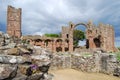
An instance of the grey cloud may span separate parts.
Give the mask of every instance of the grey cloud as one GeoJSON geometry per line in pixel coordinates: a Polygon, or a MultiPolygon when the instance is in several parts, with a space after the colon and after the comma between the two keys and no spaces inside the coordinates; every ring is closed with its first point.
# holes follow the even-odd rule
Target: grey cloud
{"type": "MultiPolygon", "coordinates": [[[[116,0],[21,0],[3,0],[1,1],[0,2],[0,8],[1,6],[0,13],[0,18],[4,19],[2,20],[0,20],[0,23],[6,23],[6,13],[7,5],[11,5],[18,8],[18,7],[22,8],[22,28],[23,34],[43,34],[47,32],[48,33],[53,33],[60,32],[61,30],[61,26],[68,25],[69,21],[73,21],[74,23],[81,22],[85,21],[85,22],[91,19],[93,20],[95,24],[99,22],[108,23],[112,24],[113,25],[118,25],[120,26],[119,22],[120,20],[120,15],[119,17],[120,11],[120,6],[119,8],[120,2],[119,0],[114,1],[116,0]]],[[[117,26],[113,26],[116,28],[119,29],[117,26]]],[[[115,33],[118,34],[118,32],[115,33]]]]}

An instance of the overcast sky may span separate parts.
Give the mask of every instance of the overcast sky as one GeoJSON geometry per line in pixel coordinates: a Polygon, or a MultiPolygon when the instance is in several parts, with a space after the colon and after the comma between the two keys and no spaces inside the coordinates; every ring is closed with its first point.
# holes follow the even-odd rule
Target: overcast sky
{"type": "Polygon", "coordinates": [[[116,46],[120,46],[120,0],[0,0],[0,30],[5,32],[6,30],[6,16],[7,6],[10,5],[17,8],[22,8],[22,32],[24,35],[29,34],[36,34],[53,33],[57,33],[61,31],[61,26],[67,26],[70,20],[71,21],[74,23],[83,22],[87,22],[88,20],[92,20],[96,25],[101,22],[105,24],[110,24],[114,26],[115,32],[115,38],[116,46]]]}

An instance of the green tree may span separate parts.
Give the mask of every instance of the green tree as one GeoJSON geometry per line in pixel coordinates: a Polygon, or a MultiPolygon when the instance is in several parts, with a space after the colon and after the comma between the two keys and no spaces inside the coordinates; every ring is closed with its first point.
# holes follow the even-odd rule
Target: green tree
{"type": "Polygon", "coordinates": [[[120,51],[120,47],[118,47],[119,52],[120,51]]]}
{"type": "Polygon", "coordinates": [[[85,38],[85,33],[83,31],[79,30],[74,30],[73,35],[73,41],[74,47],[77,47],[78,45],[79,40],[83,41],[85,38]]]}
{"type": "Polygon", "coordinates": [[[55,38],[59,37],[59,34],[43,34],[47,37],[51,37],[55,38]]]}

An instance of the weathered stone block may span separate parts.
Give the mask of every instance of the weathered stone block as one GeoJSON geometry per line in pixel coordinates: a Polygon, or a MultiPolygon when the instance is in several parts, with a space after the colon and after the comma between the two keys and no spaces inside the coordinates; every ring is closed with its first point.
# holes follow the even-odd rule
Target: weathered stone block
{"type": "Polygon", "coordinates": [[[26,57],[18,56],[5,55],[0,55],[0,62],[3,63],[9,63],[7,64],[14,63],[20,63],[18,64],[26,62],[30,62],[30,59],[26,59],[26,57]]]}
{"type": "Polygon", "coordinates": [[[18,48],[10,48],[12,49],[8,49],[7,52],[8,55],[19,55],[19,51],[18,48]]]}

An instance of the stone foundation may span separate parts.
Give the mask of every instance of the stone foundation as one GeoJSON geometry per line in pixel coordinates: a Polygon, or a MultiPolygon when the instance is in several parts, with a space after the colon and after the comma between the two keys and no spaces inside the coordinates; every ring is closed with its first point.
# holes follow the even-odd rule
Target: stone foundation
{"type": "Polygon", "coordinates": [[[62,54],[55,54],[53,57],[53,58],[52,62],[51,67],[50,69],[52,70],[63,69],[70,68],[81,71],[86,72],[99,72],[107,74],[114,74],[114,70],[118,67],[120,67],[120,65],[118,65],[118,61],[116,59],[116,55],[107,53],[95,53],[91,55],[92,54],[87,54],[83,55],[76,53],[72,54],[66,53],[62,54]]]}

